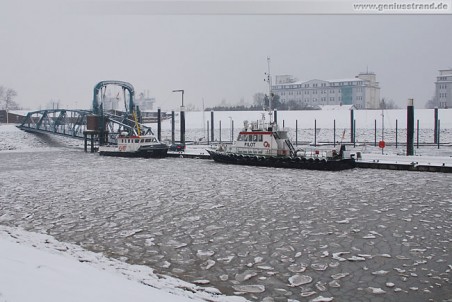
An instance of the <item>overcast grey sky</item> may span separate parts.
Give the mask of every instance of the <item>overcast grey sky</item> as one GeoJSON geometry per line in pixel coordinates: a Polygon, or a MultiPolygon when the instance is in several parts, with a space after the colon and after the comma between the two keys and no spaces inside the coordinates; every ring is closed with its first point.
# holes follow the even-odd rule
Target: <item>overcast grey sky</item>
{"type": "MultiPolygon", "coordinates": [[[[91,107],[93,88],[99,81],[112,79],[130,82],[137,92],[147,91],[157,99],[157,105],[166,110],[177,109],[180,104],[180,94],[172,93],[173,89],[185,89],[185,103],[202,108],[203,98],[206,106],[218,105],[223,99],[234,105],[242,99],[250,103],[255,92],[266,92],[267,86],[263,80],[267,67],[267,56],[271,57],[272,74],[291,74],[302,80],[350,78],[367,69],[376,73],[381,89],[381,96],[392,100],[404,107],[408,98],[414,98],[416,106],[423,107],[426,100],[432,96],[438,69],[452,68],[452,15],[178,15],[157,15],[148,13],[114,14],[99,12],[99,5],[94,13],[84,12],[73,13],[54,7],[50,2],[14,0],[2,0],[0,4],[0,85],[15,89],[18,93],[16,101],[22,106],[34,109],[44,106],[51,100],[60,100],[63,106],[86,108],[91,107]]],[[[104,1],[105,8],[108,13],[109,1],[104,1]]],[[[126,0],[121,5],[126,6],[126,0]]]]}

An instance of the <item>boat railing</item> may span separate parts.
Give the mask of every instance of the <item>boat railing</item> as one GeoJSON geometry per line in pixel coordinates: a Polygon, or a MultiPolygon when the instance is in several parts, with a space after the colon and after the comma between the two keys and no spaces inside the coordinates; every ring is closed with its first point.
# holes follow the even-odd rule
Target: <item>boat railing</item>
{"type": "Polygon", "coordinates": [[[297,150],[296,151],[296,156],[300,157],[325,159],[337,157],[337,152],[334,150],[329,150],[309,149],[310,150],[303,149],[299,149],[297,150]]]}
{"type": "Polygon", "coordinates": [[[259,148],[255,147],[251,148],[247,147],[241,147],[237,146],[236,149],[236,153],[241,154],[246,154],[265,155],[272,155],[273,153],[271,149],[267,148],[259,148]]]}

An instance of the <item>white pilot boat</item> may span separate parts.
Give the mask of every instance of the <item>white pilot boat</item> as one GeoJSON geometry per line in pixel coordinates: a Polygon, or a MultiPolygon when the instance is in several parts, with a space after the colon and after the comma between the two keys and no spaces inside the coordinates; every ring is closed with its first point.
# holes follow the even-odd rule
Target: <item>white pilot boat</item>
{"type": "Polygon", "coordinates": [[[220,163],[287,168],[334,171],[355,168],[355,161],[349,151],[345,151],[345,146],[342,146],[339,151],[335,150],[330,150],[326,151],[316,150],[309,151],[303,150],[296,150],[288,137],[287,131],[278,129],[277,123],[265,123],[264,118],[261,122],[250,123],[244,122],[244,128],[239,134],[236,141],[230,145],[220,145],[217,150],[207,150],[213,160],[220,163]]]}
{"type": "Polygon", "coordinates": [[[167,156],[168,147],[166,144],[159,142],[157,138],[153,134],[139,135],[130,135],[126,132],[122,132],[116,137],[117,144],[99,146],[98,154],[105,156],[130,157],[161,158],[167,156]]]}
{"type": "Polygon", "coordinates": [[[231,145],[220,145],[217,150],[207,150],[213,160],[220,163],[276,167],[318,170],[329,170],[333,171],[338,170],[350,169],[355,167],[355,160],[348,151],[345,151],[345,146],[341,146],[339,152],[335,150],[324,151],[316,150],[309,152],[305,150],[295,150],[289,138],[286,130],[280,130],[276,122],[272,121],[271,99],[273,95],[271,89],[270,69],[268,73],[269,93],[269,122],[265,122],[265,114],[262,115],[261,121],[250,123],[244,121],[244,128],[239,134],[236,141],[231,145]]]}

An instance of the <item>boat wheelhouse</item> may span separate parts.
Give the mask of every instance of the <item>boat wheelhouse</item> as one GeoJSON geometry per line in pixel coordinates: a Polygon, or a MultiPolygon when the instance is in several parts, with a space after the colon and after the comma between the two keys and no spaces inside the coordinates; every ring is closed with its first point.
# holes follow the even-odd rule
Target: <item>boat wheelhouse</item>
{"type": "Polygon", "coordinates": [[[265,123],[265,116],[263,113],[261,121],[249,123],[245,120],[244,124],[244,128],[239,134],[236,141],[233,145],[226,145],[223,150],[227,152],[245,155],[274,156],[293,156],[295,152],[294,148],[288,137],[287,131],[283,130],[279,130],[277,124],[273,123],[265,123]]]}

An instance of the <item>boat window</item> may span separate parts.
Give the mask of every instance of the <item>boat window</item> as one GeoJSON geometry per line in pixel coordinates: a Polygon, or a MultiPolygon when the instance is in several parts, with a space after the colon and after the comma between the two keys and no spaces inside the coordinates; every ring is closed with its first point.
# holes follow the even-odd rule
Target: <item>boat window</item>
{"type": "Polygon", "coordinates": [[[154,138],[153,137],[152,142],[157,142],[156,138],[154,138]]]}
{"type": "Polygon", "coordinates": [[[141,143],[144,143],[144,139],[141,139],[141,143]]]}
{"type": "Polygon", "coordinates": [[[128,139],[128,143],[130,143],[130,139],[128,139]]]}
{"type": "Polygon", "coordinates": [[[253,136],[251,135],[250,134],[248,140],[251,141],[253,141],[253,136]]]}
{"type": "Polygon", "coordinates": [[[239,141],[241,141],[243,138],[241,134],[240,133],[237,139],[239,141]]]}
{"type": "Polygon", "coordinates": [[[258,141],[257,137],[259,137],[257,135],[253,135],[253,141],[256,141],[254,142],[258,141]]]}
{"type": "Polygon", "coordinates": [[[263,135],[259,135],[258,141],[261,142],[263,141],[263,135]]]}
{"type": "Polygon", "coordinates": [[[146,139],[145,142],[151,142],[151,139],[146,139]]]}
{"type": "Polygon", "coordinates": [[[244,141],[248,141],[248,135],[244,135],[244,141]]]}

